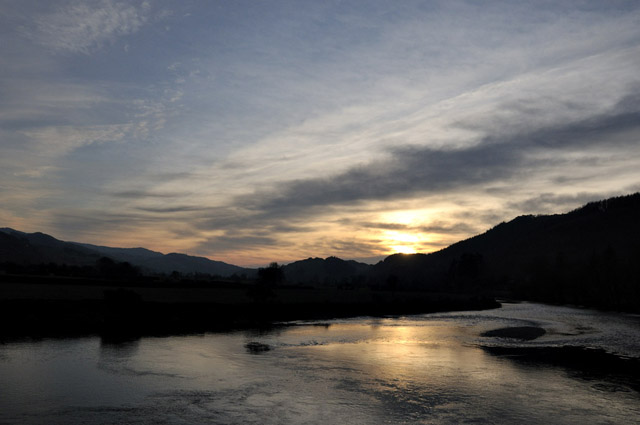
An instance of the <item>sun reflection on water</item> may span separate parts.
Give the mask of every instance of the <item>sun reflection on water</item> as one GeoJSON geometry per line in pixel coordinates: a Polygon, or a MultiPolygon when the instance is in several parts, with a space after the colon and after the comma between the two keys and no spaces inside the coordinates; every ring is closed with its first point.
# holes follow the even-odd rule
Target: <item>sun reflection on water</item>
{"type": "MultiPolygon", "coordinates": [[[[568,332],[586,324],[600,331],[591,336],[609,347],[616,337],[626,345],[637,333],[638,319],[579,310],[522,303],[509,305],[495,311],[450,313],[390,318],[337,319],[325,322],[302,322],[266,330],[251,330],[166,337],[144,337],[133,342],[115,343],[91,338],[4,344],[0,353],[0,384],[10,390],[0,393],[0,423],[19,423],[28,411],[35,423],[254,423],[258,424],[391,423],[548,423],[557,424],[606,423],[637,424],[638,394],[625,381],[598,374],[582,376],[587,370],[491,354],[477,344],[486,328],[521,325],[522,320],[534,320],[564,331],[537,341],[583,341],[585,337],[568,332]],[[249,342],[264,344],[270,349],[252,353],[245,348],[249,342]],[[58,421],[50,421],[52,412],[58,415],[58,421]]],[[[508,349],[514,342],[496,341],[508,349]]],[[[638,353],[637,343],[632,341],[632,353],[638,353]]]]}

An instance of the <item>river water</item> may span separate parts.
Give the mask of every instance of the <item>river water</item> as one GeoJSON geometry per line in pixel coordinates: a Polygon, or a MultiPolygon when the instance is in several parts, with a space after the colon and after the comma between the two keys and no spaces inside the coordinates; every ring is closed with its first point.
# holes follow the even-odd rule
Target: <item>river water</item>
{"type": "Polygon", "coordinates": [[[385,424],[637,424],[640,419],[640,384],[637,374],[626,375],[625,369],[600,369],[570,357],[559,363],[545,357],[525,355],[532,349],[578,346],[590,348],[585,352],[612,353],[598,357],[603,362],[632,362],[640,360],[640,317],[528,303],[507,304],[496,310],[431,314],[393,318],[360,318],[315,322],[298,322],[264,331],[241,331],[165,337],[146,337],[122,343],[110,343],[95,337],[0,343],[0,424],[385,424]],[[547,332],[532,342],[480,336],[484,332],[499,327],[540,326],[547,332]]]}

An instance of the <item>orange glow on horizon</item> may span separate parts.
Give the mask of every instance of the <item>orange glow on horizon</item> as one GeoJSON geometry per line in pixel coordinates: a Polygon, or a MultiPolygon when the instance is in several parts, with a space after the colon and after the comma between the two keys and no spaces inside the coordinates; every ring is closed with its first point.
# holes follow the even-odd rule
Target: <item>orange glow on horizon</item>
{"type": "Polygon", "coordinates": [[[393,251],[393,253],[408,254],[413,254],[417,252],[414,248],[406,245],[394,245],[390,247],[393,251]]]}

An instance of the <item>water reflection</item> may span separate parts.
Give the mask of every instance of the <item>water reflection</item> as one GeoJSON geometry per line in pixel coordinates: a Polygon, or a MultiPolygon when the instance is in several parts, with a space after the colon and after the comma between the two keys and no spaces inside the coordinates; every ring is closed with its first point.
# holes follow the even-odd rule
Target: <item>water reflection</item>
{"type": "Polygon", "coordinates": [[[639,372],[632,361],[623,360],[601,350],[587,362],[581,354],[565,348],[560,359],[543,353],[556,353],[556,346],[581,345],[640,354],[637,336],[639,322],[626,316],[599,316],[596,312],[535,305],[521,305],[488,312],[456,313],[385,319],[349,319],[235,332],[119,340],[93,338],[0,344],[0,423],[164,423],[321,424],[328,423],[363,424],[396,423],[444,424],[453,423],[600,423],[635,424],[640,411],[639,372]],[[509,340],[497,336],[481,337],[483,331],[510,326],[539,326],[547,332],[533,341],[509,340]]]}
{"type": "Polygon", "coordinates": [[[629,392],[634,390],[640,392],[640,359],[634,358],[625,358],[612,355],[601,349],[588,349],[581,347],[570,346],[566,347],[499,347],[491,346],[483,348],[487,353],[513,362],[524,368],[545,369],[553,368],[560,369],[571,378],[595,383],[592,388],[607,391],[620,391],[629,392]]]}
{"type": "Polygon", "coordinates": [[[100,356],[111,359],[114,358],[123,358],[132,357],[136,355],[138,351],[140,342],[140,338],[117,339],[101,337],[100,340],[100,356]]]}

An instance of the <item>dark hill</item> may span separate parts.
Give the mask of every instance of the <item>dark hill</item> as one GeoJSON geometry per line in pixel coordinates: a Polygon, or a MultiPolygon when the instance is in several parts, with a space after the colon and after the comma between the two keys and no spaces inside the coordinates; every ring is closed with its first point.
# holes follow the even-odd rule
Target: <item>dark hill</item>
{"type": "Polygon", "coordinates": [[[419,286],[437,289],[487,291],[500,294],[561,303],[575,303],[607,308],[632,310],[640,308],[640,194],[635,194],[592,203],[565,214],[519,217],[507,223],[502,223],[485,233],[457,243],[433,254],[393,255],[374,266],[374,273],[379,282],[396,281],[405,286],[419,286]]]}
{"type": "Polygon", "coordinates": [[[283,267],[285,278],[289,283],[318,284],[348,284],[352,283],[359,278],[364,278],[371,268],[369,265],[351,260],[346,261],[336,257],[329,257],[325,259],[319,258],[310,258],[291,263],[283,267]]]}
{"type": "Polygon", "coordinates": [[[94,245],[82,243],[76,243],[76,244],[99,252],[108,257],[118,261],[125,261],[136,264],[145,262],[150,259],[159,258],[163,257],[164,254],[144,248],[118,248],[94,245]]]}
{"type": "Polygon", "coordinates": [[[33,248],[26,239],[18,237],[18,236],[0,231],[0,258],[6,262],[24,263],[37,255],[39,262],[42,257],[40,253],[35,253],[33,248]]]}
{"type": "Polygon", "coordinates": [[[49,263],[81,266],[94,265],[98,259],[102,256],[99,252],[73,243],[61,241],[56,239],[51,236],[38,232],[34,233],[26,233],[7,228],[0,228],[0,262],[12,262],[22,264],[45,264],[49,263]]]}
{"type": "Polygon", "coordinates": [[[146,259],[140,263],[141,266],[158,272],[169,273],[176,271],[183,274],[194,273],[199,273],[222,276],[230,276],[234,274],[251,274],[255,271],[219,261],[215,261],[204,257],[200,257],[177,253],[171,253],[158,257],[154,257],[146,259]]]}
{"type": "Polygon", "coordinates": [[[230,276],[234,274],[245,274],[249,276],[256,274],[254,270],[244,268],[205,258],[174,253],[170,254],[164,254],[142,248],[116,248],[62,241],[43,233],[27,233],[8,228],[0,228],[0,263],[13,263],[25,265],[52,264],[75,266],[94,266],[100,258],[107,257],[118,262],[125,262],[137,267],[148,273],[162,273],[169,274],[175,271],[184,274],[205,274],[221,276],[230,276]]]}
{"type": "Polygon", "coordinates": [[[252,276],[256,274],[255,270],[244,268],[219,261],[211,260],[207,258],[177,253],[164,254],[144,248],[118,248],[92,245],[88,244],[78,244],[96,250],[106,256],[122,262],[128,262],[139,267],[144,271],[155,273],[161,273],[170,274],[175,271],[182,274],[206,274],[226,277],[234,274],[252,276]]]}

